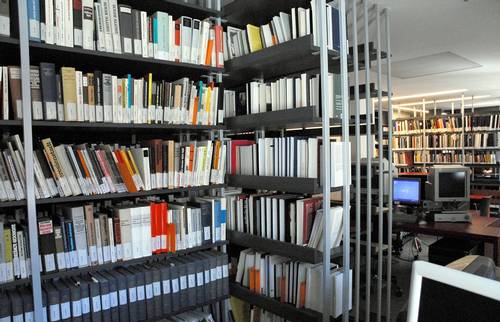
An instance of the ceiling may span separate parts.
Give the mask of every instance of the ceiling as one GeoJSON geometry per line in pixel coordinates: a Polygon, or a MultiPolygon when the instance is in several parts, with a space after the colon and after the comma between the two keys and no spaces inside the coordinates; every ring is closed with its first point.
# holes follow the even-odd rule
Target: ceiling
{"type": "MultiPolygon", "coordinates": [[[[500,0],[373,0],[373,2],[390,9],[391,23],[391,35],[392,61],[395,67],[402,63],[416,61],[421,63],[425,56],[433,57],[437,54],[450,53],[472,62],[471,68],[447,72],[443,72],[443,60],[430,61],[425,67],[442,71],[418,77],[402,78],[393,77],[393,92],[395,96],[409,95],[458,89],[468,89],[466,96],[491,95],[487,100],[492,100],[500,96],[500,0]]],[[[414,75],[418,75],[419,64],[415,64],[414,75]]]]}

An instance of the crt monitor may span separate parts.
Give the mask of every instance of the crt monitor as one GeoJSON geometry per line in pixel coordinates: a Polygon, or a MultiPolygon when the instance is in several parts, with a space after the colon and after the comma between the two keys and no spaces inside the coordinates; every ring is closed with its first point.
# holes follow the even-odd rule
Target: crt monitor
{"type": "Polygon", "coordinates": [[[462,166],[455,166],[437,166],[431,167],[428,176],[429,192],[428,199],[439,202],[469,202],[470,186],[470,168],[462,166]]]}
{"type": "Polygon", "coordinates": [[[421,184],[420,179],[416,178],[393,178],[393,201],[402,204],[419,204],[421,200],[420,191],[421,191],[420,184],[421,184]]]}

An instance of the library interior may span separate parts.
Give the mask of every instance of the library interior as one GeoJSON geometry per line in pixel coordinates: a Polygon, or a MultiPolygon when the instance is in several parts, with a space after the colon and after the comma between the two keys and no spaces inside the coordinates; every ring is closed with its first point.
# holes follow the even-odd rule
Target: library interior
{"type": "Polygon", "coordinates": [[[0,322],[127,322],[150,321],[204,322],[500,322],[500,40],[500,1],[489,0],[0,0],[0,322]]]}

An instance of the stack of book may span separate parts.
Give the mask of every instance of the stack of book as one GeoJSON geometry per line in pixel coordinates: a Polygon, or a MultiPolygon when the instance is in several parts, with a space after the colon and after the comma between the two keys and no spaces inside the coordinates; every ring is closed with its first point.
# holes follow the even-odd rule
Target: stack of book
{"type": "Polygon", "coordinates": [[[201,198],[194,202],[143,202],[136,204],[125,203],[96,210],[93,204],[79,206],[69,206],[57,208],[55,215],[41,213],[38,220],[40,251],[44,273],[99,265],[147,257],[155,254],[170,253],[226,240],[226,214],[225,199],[215,198],[201,198]]]}
{"type": "MultiPolygon", "coordinates": [[[[288,258],[276,255],[272,255],[258,252],[251,249],[246,249],[240,252],[235,282],[247,287],[253,292],[276,299],[284,303],[289,303],[299,308],[306,308],[321,312],[323,306],[321,292],[317,291],[322,289],[322,277],[323,264],[311,264],[297,261],[293,261],[288,258]]],[[[333,286],[333,293],[331,307],[332,316],[337,317],[342,313],[342,280],[344,272],[342,268],[332,263],[330,273],[333,286]]],[[[352,284],[352,271],[349,271],[350,277],[352,284]]],[[[350,309],[353,303],[349,303],[350,309]]]]}
{"type": "Polygon", "coordinates": [[[118,4],[116,0],[87,0],[72,2],[61,0],[48,1],[28,0],[28,16],[30,24],[29,35],[31,41],[68,47],[74,47],[97,51],[141,56],[145,58],[150,58],[217,67],[223,67],[223,27],[214,23],[210,19],[200,20],[185,16],[176,18],[167,13],[158,11],[148,16],[147,12],[134,9],[128,5],[118,4]]]}
{"type": "MultiPolygon", "coordinates": [[[[254,81],[247,84],[245,92],[240,94],[236,109],[233,116],[253,114],[311,106],[315,106],[315,110],[317,117],[321,115],[319,107],[321,102],[319,75],[309,75],[304,73],[297,77],[285,77],[272,82],[260,82],[254,81]]],[[[328,78],[330,91],[328,91],[328,105],[330,108],[330,116],[334,118],[341,118],[342,110],[340,90],[341,90],[340,76],[330,73],[328,78]]]]}
{"type": "MultiPolygon", "coordinates": [[[[323,200],[321,196],[310,197],[288,194],[259,193],[261,194],[240,194],[227,196],[227,225],[228,229],[259,236],[265,238],[323,250],[323,236],[324,221],[323,212],[320,208],[323,200]]],[[[330,232],[331,248],[339,246],[342,240],[342,207],[332,207],[332,228],[330,232]]]]}
{"type": "MultiPolygon", "coordinates": [[[[317,178],[321,177],[319,170],[323,161],[322,154],[322,143],[320,138],[288,137],[281,137],[277,138],[259,138],[257,142],[249,140],[232,140],[227,142],[229,159],[228,170],[230,174],[239,175],[277,176],[284,177],[317,178]]],[[[344,145],[342,142],[330,142],[331,162],[331,187],[339,187],[343,185],[344,145]]],[[[348,163],[350,165],[350,144],[347,149],[348,163]]]]}
{"type": "MultiPolygon", "coordinates": [[[[49,137],[39,142],[39,148],[34,151],[35,189],[35,198],[66,197],[70,196],[145,191],[160,189],[170,189],[182,187],[201,186],[224,182],[226,149],[220,141],[190,141],[182,143],[166,140],[156,139],[144,141],[142,145],[138,145],[127,147],[116,144],[62,144],[55,146],[49,137]]],[[[0,159],[0,201],[25,199],[24,147],[18,135],[14,135],[7,140],[0,159]]]]}
{"type": "Polygon", "coordinates": [[[13,281],[17,279],[23,279],[31,276],[31,264],[28,240],[28,228],[25,211],[17,208],[12,216],[0,215],[0,283],[5,283],[13,281]]]}
{"type": "MultiPolygon", "coordinates": [[[[227,34],[224,38],[227,50],[226,60],[228,60],[254,52],[295,39],[309,35],[313,35],[314,43],[317,46],[316,17],[316,0],[310,1],[310,8],[292,8],[290,13],[280,12],[278,16],[274,16],[270,22],[261,26],[246,24],[246,30],[230,27],[227,28],[227,34]]],[[[333,4],[327,4],[325,9],[327,22],[327,45],[330,50],[340,50],[339,15],[338,9],[333,4]]]]}
{"type": "Polygon", "coordinates": [[[229,296],[227,255],[216,251],[208,251],[157,262],[118,268],[107,271],[98,271],[69,278],[56,279],[42,284],[43,308],[44,316],[34,318],[31,286],[7,290],[0,298],[0,318],[9,320],[30,321],[69,321],[73,320],[94,321],[133,321],[157,319],[193,306],[203,305],[211,301],[229,296]]]}
{"type": "MultiPolygon", "coordinates": [[[[223,100],[224,90],[214,83],[195,82],[185,77],[175,81],[153,80],[152,72],[136,80],[129,74],[121,77],[96,70],[87,74],[70,67],[63,67],[58,71],[53,63],[41,63],[40,66],[32,66],[30,71],[31,83],[32,114],[34,120],[46,120],[145,124],[156,123],[203,125],[216,125],[223,122],[223,100]]],[[[2,77],[0,76],[2,119],[22,119],[21,81],[18,66],[2,67],[2,77]],[[11,104],[9,109],[9,93],[11,104]]]]}

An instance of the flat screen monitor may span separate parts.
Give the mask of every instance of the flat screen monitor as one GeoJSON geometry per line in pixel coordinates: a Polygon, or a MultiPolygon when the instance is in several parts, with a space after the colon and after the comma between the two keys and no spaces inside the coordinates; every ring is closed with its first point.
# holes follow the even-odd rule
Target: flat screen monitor
{"type": "Polygon", "coordinates": [[[420,194],[421,190],[420,186],[421,182],[419,178],[393,178],[393,201],[403,204],[419,204],[421,200],[420,194]]]}

